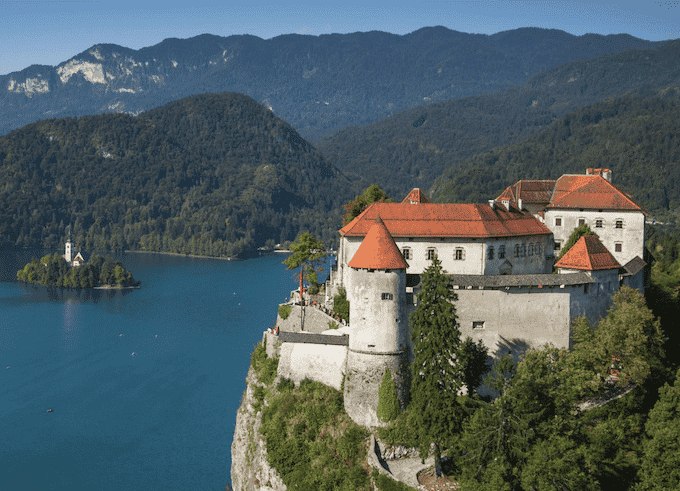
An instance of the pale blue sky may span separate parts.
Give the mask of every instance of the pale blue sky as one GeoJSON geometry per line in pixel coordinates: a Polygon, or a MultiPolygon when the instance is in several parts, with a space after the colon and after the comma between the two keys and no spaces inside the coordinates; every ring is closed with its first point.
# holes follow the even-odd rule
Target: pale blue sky
{"type": "Polygon", "coordinates": [[[462,32],[489,34],[527,26],[560,29],[576,35],[588,33],[610,34],[623,33],[654,41],[680,38],[680,0],[478,0],[304,1],[286,0],[277,2],[256,0],[241,0],[234,2],[195,0],[136,1],[126,0],[0,0],[0,75],[18,71],[32,64],[56,65],[98,43],[112,43],[136,49],[156,44],[169,37],[186,38],[205,33],[227,36],[237,34],[251,34],[266,39],[283,34],[297,33],[312,35],[377,30],[400,34],[405,34],[426,26],[440,25],[462,32]]]}

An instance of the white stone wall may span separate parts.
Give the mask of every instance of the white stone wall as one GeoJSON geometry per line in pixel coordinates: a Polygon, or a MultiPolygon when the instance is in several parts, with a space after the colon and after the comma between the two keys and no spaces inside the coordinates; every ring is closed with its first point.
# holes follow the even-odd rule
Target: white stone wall
{"type": "Polygon", "coordinates": [[[329,345],[306,343],[282,343],[280,347],[280,357],[277,372],[279,376],[293,380],[298,385],[305,377],[340,390],[343,378],[343,374],[346,370],[347,346],[329,345]]]}
{"type": "Polygon", "coordinates": [[[564,246],[572,232],[578,225],[579,219],[584,219],[586,224],[598,235],[600,240],[622,266],[635,257],[644,258],[645,226],[645,215],[641,212],[633,211],[583,210],[560,210],[548,209],[545,214],[545,225],[553,232],[555,241],[560,242],[564,246]],[[623,220],[623,228],[617,229],[615,225],[617,220],[623,220]],[[618,242],[623,249],[618,253],[615,246],[618,242]],[[596,224],[596,220],[602,220],[602,227],[598,228],[596,224]],[[556,218],[561,219],[561,226],[556,225],[556,218]]]}
{"type": "MultiPolygon", "coordinates": [[[[605,270],[603,271],[593,271],[588,273],[595,282],[586,287],[582,286],[575,288],[572,294],[570,314],[572,322],[579,317],[586,316],[591,327],[596,326],[602,318],[606,316],[608,310],[612,304],[612,297],[615,292],[619,290],[618,270],[605,270]]],[[[565,273],[576,272],[576,270],[572,270],[561,268],[558,270],[565,273]]]]}
{"type": "Polygon", "coordinates": [[[378,270],[372,271],[350,268],[350,279],[347,290],[347,297],[350,303],[350,350],[378,353],[395,353],[407,349],[408,337],[408,320],[405,315],[405,307],[406,277],[403,271],[395,270],[388,272],[378,270]],[[391,299],[382,299],[383,293],[392,295],[391,299]]]}

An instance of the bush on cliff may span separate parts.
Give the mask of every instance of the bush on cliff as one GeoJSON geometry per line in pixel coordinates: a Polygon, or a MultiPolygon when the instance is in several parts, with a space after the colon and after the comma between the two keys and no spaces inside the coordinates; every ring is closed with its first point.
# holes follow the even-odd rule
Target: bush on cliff
{"type": "Polygon", "coordinates": [[[280,305],[278,311],[280,317],[284,320],[286,320],[289,316],[291,312],[292,308],[290,305],[280,305]]]}
{"type": "Polygon", "coordinates": [[[392,375],[388,367],[384,374],[379,391],[379,400],[377,410],[377,417],[386,422],[394,420],[400,414],[400,406],[395,383],[391,376],[392,375]]]}

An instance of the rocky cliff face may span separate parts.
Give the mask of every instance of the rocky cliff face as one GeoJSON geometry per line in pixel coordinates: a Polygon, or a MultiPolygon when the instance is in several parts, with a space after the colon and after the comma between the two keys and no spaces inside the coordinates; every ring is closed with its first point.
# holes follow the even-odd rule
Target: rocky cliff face
{"type": "Polygon", "coordinates": [[[267,453],[264,438],[260,433],[262,411],[256,413],[253,407],[255,400],[253,393],[254,388],[258,385],[262,385],[257,382],[257,377],[251,366],[246,379],[246,387],[241,404],[237,412],[235,433],[231,449],[232,455],[232,464],[231,471],[232,487],[234,491],[249,491],[270,490],[283,491],[287,489],[277,472],[269,464],[267,460],[267,453]]]}

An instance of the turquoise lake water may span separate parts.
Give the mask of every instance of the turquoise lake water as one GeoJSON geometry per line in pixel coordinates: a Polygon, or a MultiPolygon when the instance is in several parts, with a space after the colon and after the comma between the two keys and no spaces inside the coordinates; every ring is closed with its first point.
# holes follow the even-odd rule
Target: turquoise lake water
{"type": "Polygon", "coordinates": [[[121,291],[51,289],[13,282],[17,269],[41,252],[0,252],[0,489],[43,490],[220,490],[230,483],[231,449],[236,412],[240,403],[253,346],[262,339],[262,331],[274,324],[277,307],[297,285],[293,273],[280,263],[286,257],[278,254],[239,262],[152,254],[129,253],[118,256],[137,279],[142,280],[142,289],[121,291]]]}

